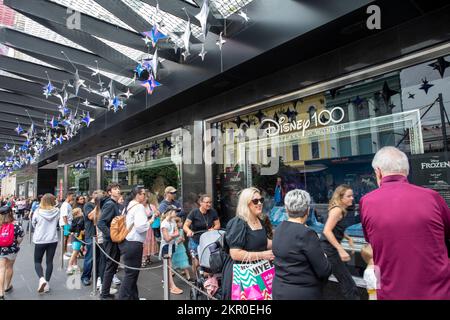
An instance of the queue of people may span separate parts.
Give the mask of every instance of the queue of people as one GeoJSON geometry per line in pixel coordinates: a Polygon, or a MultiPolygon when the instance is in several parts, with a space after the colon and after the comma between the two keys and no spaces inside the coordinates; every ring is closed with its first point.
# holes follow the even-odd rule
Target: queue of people
{"type": "MultiPolygon", "coordinates": [[[[50,194],[43,195],[29,206],[33,234],[35,271],[38,277],[38,293],[49,293],[55,253],[58,243],[58,224],[64,231],[64,252],[71,241],[72,252],[68,264],[68,274],[76,270],[80,253],[85,251],[81,281],[86,286],[91,284],[93,261],[93,238],[97,237],[96,266],[100,288],[100,299],[114,299],[117,292],[120,300],[140,300],[137,283],[141,268],[151,266],[151,257],[159,253],[159,257],[168,256],[169,267],[184,271],[186,279],[198,276],[199,262],[198,249],[202,233],[221,229],[219,216],[212,206],[212,196],[205,194],[199,196],[198,206],[186,215],[176,198],[177,190],[171,186],[166,187],[163,201],[159,204],[156,196],[141,186],[134,186],[127,198],[122,195],[120,185],[112,182],[104,191],[96,190],[88,200],[69,192],[59,209],[56,204],[56,198],[50,194]],[[113,242],[111,235],[112,224],[119,215],[125,215],[126,237],[121,243],[113,242]],[[116,275],[120,261],[126,266],[119,291],[111,287],[116,275]],[[45,255],[45,273],[42,264],[45,255]]],[[[361,255],[367,265],[364,276],[370,300],[425,299],[450,299],[450,262],[445,240],[450,238],[450,210],[443,199],[437,192],[408,183],[409,165],[407,156],[396,148],[386,147],[377,151],[372,163],[379,188],[363,197],[359,203],[364,236],[367,243],[361,250],[361,255]]],[[[235,216],[226,225],[221,287],[221,298],[225,300],[234,299],[232,289],[235,265],[256,264],[263,260],[273,263],[274,273],[270,296],[276,300],[299,300],[324,299],[323,290],[331,274],[337,279],[343,298],[357,301],[361,294],[346,264],[351,260],[351,255],[343,245],[344,238],[352,250],[356,249],[352,238],[347,235],[345,219],[349,210],[355,203],[351,185],[339,185],[332,194],[328,206],[328,216],[322,233],[318,234],[306,224],[312,208],[310,193],[297,189],[281,194],[288,217],[274,230],[263,211],[264,199],[262,192],[256,188],[246,188],[240,192],[235,216]]],[[[15,199],[8,199],[0,209],[0,300],[12,289],[13,266],[24,234],[18,215],[14,216],[15,199]]],[[[170,271],[167,287],[172,294],[181,295],[183,291],[176,284],[170,271]]]]}

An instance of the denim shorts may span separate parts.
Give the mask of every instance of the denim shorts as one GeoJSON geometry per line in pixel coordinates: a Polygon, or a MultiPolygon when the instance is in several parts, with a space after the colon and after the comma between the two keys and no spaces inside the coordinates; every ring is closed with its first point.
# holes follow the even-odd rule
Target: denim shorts
{"type": "MultiPolygon", "coordinates": [[[[169,253],[169,245],[167,244],[163,246],[161,254],[163,256],[169,253]]],[[[173,244],[172,247],[172,256],[175,252],[176,248],[175,249],[175,244],[173,244]]]]}
{"type": "Polygon", "coordinates": [[[12,253],[10,254],[6,255],[2,255],[1,254],[0,259],[6,259],[12,261],[16,260],[17,254],[18,253],[12,253]]]}
{"type": "Polygon", "coordinates": [[[191,256],[194,257],[198,258],[198,253],[197,249],[199,245],[200,244],[196,242],[191,238],[189,238],[188,246],[191,256]]]}

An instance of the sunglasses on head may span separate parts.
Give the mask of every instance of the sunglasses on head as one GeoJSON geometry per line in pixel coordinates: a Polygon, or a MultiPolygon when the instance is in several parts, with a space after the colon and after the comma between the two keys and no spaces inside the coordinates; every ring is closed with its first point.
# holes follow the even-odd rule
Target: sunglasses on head
{"type": "Polygon", "coordinates": [[[264,198],[262,197],[257,199],[252,199],[251,201],[254,205],[258,205],[259,203],[263,204],[264,202],[264,198]]]}
{"type": "Polygon", "coordinates": [[[170,194],[174,194],[173,195],[177,193],[176,191],[174,192],[170,192],[170,194]]]}

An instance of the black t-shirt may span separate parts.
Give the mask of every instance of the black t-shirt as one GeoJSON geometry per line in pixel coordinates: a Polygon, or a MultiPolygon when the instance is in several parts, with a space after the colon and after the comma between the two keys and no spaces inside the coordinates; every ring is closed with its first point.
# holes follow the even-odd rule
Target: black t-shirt
{"type": "MultiPolygon", "coordinates": [[[[213,208],[209,210],[203,215],[200,210],[197,208],[191,211],[186,219],[192,221],[190,228],[193,232],[207,230],[213,227],[215,221],[219,219],[218,214],[213,208]]],[[[197,233],[191,238],[198,243],[200,239],[201,233],[197,233]]]]}
{"type": "Polygon", "coordinates": [[[83,209],[84,217],[85,237],[87,239],[88,239],[92,238],[95,234],[95,228],[94,224],[92,220],[89,220],[88,215],[95,207],[94,203],[90,202],[89,202],[85,204],[83,209]]]}
{"type": "MultiPolygon", "coordinates": [[[[274,238],[272,244],[272,249],[275,256],[274,264],[276,272],[275,275],[276,281],[290,285],[294,285],[299,287],[306,287],[319,286],[328,278],[331,273],[331,268],[320,244],[319,239],[315,231],[302,224],[287,221],[283,221],[277,228],[274,234],[274,238]]],[[[288,299],[289,295],[285,293],[284,298],[288,299]]]]}

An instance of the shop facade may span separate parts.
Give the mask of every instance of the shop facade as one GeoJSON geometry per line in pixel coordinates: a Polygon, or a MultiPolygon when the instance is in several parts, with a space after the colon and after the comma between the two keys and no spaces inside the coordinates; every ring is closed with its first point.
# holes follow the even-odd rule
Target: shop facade
{"type": "MultiPolygon", "coordinates": [[[[313,204],[308,225],[320,235],[327,217],[328,203],[334,190],[338,185],[347,184],[354,189],[355,205],[346,217],[348,227],[346,232],[355,239],[356,253],[349,264],[354,276],[361,278],[365,265],[358,252],[365,243],[360,221],[358,203],[362,196],[376,189],[377,185],[371,164],[374,154],[383,146],[394,146],[404,151],[410,160],[411,169],[409,179],[412,183],[434,189],[441,194],[450,206],[450,119],[450,46],[447,44],[433,50],[427,50],[316,85],[238,109],[206,120],[204,127],[210,129],[204,134],[212,148],[206,153],[212,156],[205,169],[207,192],[214,194],[215,204],[223,220],[227,221],[235,215],[239,191],[250,186],[257,187],[265,198],[264,211],[276,225],[286,216],[280,196],[276,194],[276,185],[281,186],[282,194],[294,189],[303,189],[311,194],[313,204]]],[[[344,240],[344,248],[351,249],[344,240]]]]}

